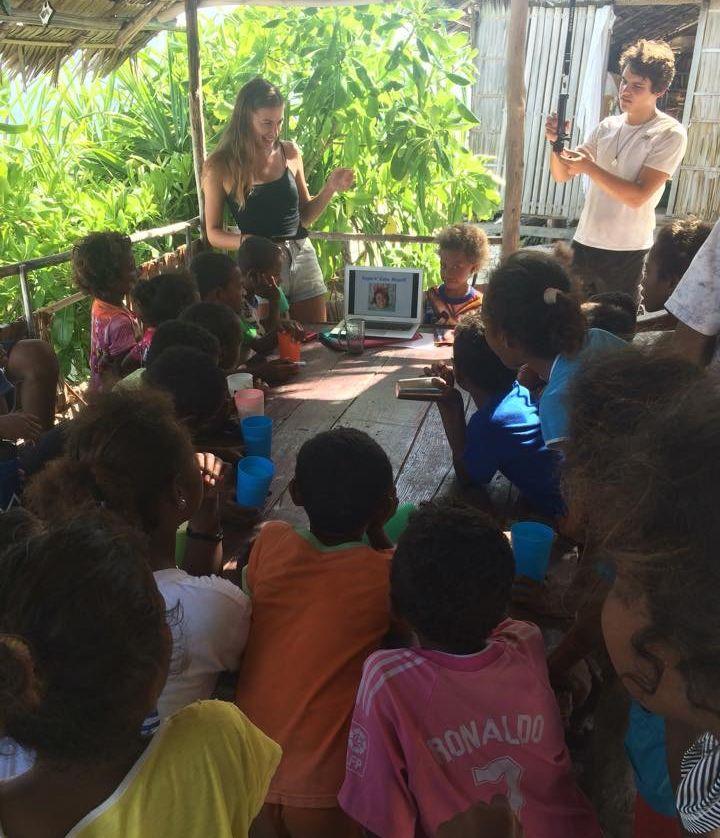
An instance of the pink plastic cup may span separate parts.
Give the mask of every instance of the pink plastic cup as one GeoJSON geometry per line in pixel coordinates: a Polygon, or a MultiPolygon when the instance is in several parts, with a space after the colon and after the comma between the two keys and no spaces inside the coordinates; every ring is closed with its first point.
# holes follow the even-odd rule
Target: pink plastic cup
{"type": "Polygon", "coordinates": [[[234,399],[240,420],[250,416],[264,416],[264,394],[262,390],[249,388],[237,391],[234,395],[234,399]]]}

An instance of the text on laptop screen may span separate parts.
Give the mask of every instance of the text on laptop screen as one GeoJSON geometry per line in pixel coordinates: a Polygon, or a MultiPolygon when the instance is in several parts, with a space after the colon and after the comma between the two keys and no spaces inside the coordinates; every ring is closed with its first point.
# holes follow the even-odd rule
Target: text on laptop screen
{"type": "Polygon", "coordinates": [[[419,274],[416,270],[400,271],[389,271],[370,268],[352,268],[349,272],[349,290],[348,311],[353,315],[375,319],[386,317],[411,319],[415,316],[420,290],[419,274]]]}

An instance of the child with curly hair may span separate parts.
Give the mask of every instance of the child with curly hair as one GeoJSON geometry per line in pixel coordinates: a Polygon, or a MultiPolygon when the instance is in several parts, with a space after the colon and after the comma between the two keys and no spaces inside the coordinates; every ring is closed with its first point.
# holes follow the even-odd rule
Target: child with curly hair
{"type": "MultiPolygon", "coordinates": [[[[720,827],[720,695],[717,598],[720,581],[717,558],[720,519],[717,514],[717,461],[720,454],[720,395],[709,377],[690,361],[673,356],[628,354],[625,358],[598,360],[588,369],[588,380],[596,394],[606,397],[600,415],[579,391],[573,395],[573,428],[603,428],[597,436],[572,435],[567,450],[567,481],[587,514],[593,531],[602,535],[601,547],[610,565],[610,591],[602,609],[602,630],[607,650],[620,679],[643,714],[654,713],[660,722],[654,743],[653,762],[632,760],[637,773],[636,835],[659,836],[680,835],[672,801],[672,786],[684,833],[714,835],[720,827]],[[662,383],[661,399],[654,391],[655,383],[662,383]],[[669,812],[664,800],[670,794],[669,812]]],[[[639,744],[629,736],[628,746],[639,744]]]]}
{"type": "Polygon", "coordinates": [[[443,229],[438,236],[441,284],[428,290],[426,294],[425,322],[451,328],[457,325],[458,319],[461,315],[479,308],[482,302],[482,288],[478,288],[470,284],[471,277],[485,266],[489,258],[489,244],[485,232],[477,225],[466,223],[454,225],[443,229]]]}
{"type": "Polygon", "coordinates": [[[72,253],[72,268],[74,281],[78,288],[93,298],[91,313],[90,389],[95,391],[110,389],[121,376],[120,370],[123,359],[139,342],[142,336],[142,330],[137,317],[125,306],[124,301],[137,281],[137,271],[130,238],[118,232],[106,231],[91,233],[75,244],[72,253]]]}
{"type": "MultiPolygon", "coordinates": [[[[142,734],[143,721],[156,704],[170,666],[171,649],[167,605],[153,578],[147,544],[134,533],[114,527],[97,511],[16,543],[0,560],[0,731],[37,756],[34,765],[20,777],[0,782],[0,833],[4,835],[81,835],[87,838],[123,838],[137,834],[210,835],[220,838],[246,838],[281,754],[279,748],[230,703],[202,700],[180,710],[151,736],[142,734]]],[[[169,613],[176,622],[181,616],[176,608],[169,613]]]]}
{"type": "Polygon", "coordinates": [[[351,817],[379,838],[436,834],[439,825],[481,800],[487,803],[499,792],[506,794],[527,835],[536,838],[600,838],[601,832],[592,809],[576,785],[555,697],[548,680],[543,639],[537,626],[506,618],[514,574],[513,555],[506,537],[490,519],[471,508],[440,503],[423,504],[413,515],[397,546],[391,568],[391,599],[396,615],[407,623],[415,636],[411,648],[376,651],[365,662],[349,736],[345,782],[339,796],[341,806],[351,817]]]}
{"type": "MultiPolygon", "coordinates": [[[[142,532],[150,549],[150,562],[158,588],[171,610],[179,604],[183,613],[183,623],[173,628],[173,655],[180,665],[173,667],[158,699],[158,711],[163,718],[195,700],[210,698],[220,672],[237,670],[249,628],[251,604],[246,595],[228,580],[220,577],[223,535],[221,526],[219,488],[225,472],[225,464],[210,453],[195,454],[189,435],[176,419],[170,399],[152,386],[133,391],[114,391],[98,395],[67,428],[64,456],[51,463],[34,479],[27,493],[28,506],[42,519],[53,524],[100,507],[142,532]],[[186,548],[180,569],[176,564],[176,530],[187,522],[186,548]]],[[[187,353],[211,363],[201,352],[187,349],[187,353]]],[[[177,350],[169,349],[157,360],[158,364],[177,350]]],[[[222,392],[222,374],[216,385],[222,392]]]]}

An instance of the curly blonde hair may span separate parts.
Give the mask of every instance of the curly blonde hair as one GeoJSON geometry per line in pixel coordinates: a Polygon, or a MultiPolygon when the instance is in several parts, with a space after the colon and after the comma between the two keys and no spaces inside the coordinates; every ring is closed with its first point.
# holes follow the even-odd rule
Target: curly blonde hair
{"type": "Polygon", "coordinates": [[[663,92],[669,87],[673,80],[675,72],[675,55],[671,47],[665,41],[641,39],[625,49],[620,56],[620,68],[622,73],[627,67],[632,72],[651,81],[651,90],[655,93],[663,92]]]}
{"type": "Polygon", "coordinates": [[[444,228],[438,235],[437,240],[440,249],[462,252],[475,268],[475,270],[479,270],[487,264],[490,255],[488,238],[485,232],[477,225],[466,223],[461,223],[444,228]]]}

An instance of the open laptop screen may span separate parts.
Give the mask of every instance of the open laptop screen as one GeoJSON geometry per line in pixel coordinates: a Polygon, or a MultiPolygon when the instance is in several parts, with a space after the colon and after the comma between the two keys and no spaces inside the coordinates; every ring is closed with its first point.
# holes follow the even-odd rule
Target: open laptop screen
{"type": "Polygon", "coordinates": [[[404,270],[377,268],[362,268],[350,267],[348,271],[347,298],[347,312],[351,315],[376,319],[412,320],[417,318],[419,297],[421,292],[421,272],[415,269],[404,270]]]}

